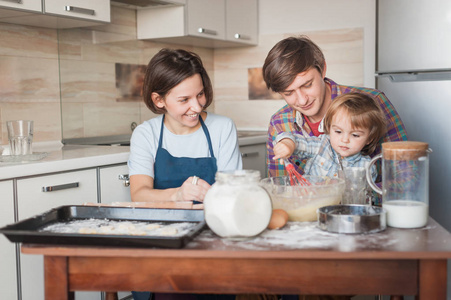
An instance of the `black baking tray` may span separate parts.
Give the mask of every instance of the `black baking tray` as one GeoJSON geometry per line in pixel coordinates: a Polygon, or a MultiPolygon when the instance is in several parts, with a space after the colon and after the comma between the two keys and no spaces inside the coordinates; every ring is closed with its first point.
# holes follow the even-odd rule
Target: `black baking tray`
{"type": "Polygon", "coordinates": [[[121,207],[77,206],[61,206],[41,214],[4,227],[0,229],[0,233],[2,233],[12,242],[18,243],[60,245],[94,246],[127,247],[149,248],[153,247],[170,248],[182,248],[206,227],[203,210],[175,209],[121,207]],[[62,233],[39,231],[39,229],[51,224],[62,222],[68,222],[80,219],[104,219],[118,221],[137,221],[171,223],[178,222],[193,222],[197,224],[188,230],[188,232],[178,236],[146,236],[124,235],[88,234],[70,233],[62,233]]]}

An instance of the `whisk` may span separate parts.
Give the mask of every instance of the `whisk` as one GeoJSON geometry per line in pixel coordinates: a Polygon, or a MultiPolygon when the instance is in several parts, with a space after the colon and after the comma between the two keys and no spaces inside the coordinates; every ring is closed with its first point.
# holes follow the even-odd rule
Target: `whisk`
{"type": "Polygon", "coordinates": [[[311,184],[305,177],[295,170],[295,166],[286,159],[282,160],[284,161],[285,168],[288,172],[290,181],[290,185],[295,186],[311,186],[311,184]]]}

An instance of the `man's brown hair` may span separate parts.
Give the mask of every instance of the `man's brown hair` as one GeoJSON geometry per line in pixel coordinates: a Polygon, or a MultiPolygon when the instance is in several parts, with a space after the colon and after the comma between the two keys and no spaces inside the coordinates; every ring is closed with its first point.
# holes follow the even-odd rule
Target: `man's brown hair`
{"type": "Polygon", "coordinates": [[[263,78],[268,88],[275,92],[283,92],[294,80],[297,75],[310,69],[315,68],[322,74],[325,67],[325,58],[320,48],[306,36],[300,36],[296,37],[290,37],[280,41],[270,50],[265,60],[262,71],[263,73],[263,78]]]}

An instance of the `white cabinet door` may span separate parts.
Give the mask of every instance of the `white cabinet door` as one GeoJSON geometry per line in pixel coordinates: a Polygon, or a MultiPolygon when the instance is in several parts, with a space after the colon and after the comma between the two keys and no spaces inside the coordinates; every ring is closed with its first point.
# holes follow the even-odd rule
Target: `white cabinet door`
{"type": "MultiPolygon", "coordinates": [[[[130,189],[129,185],[128,176],[129,172],[127,164],[122,164],[124,165],[105,167],[101,167],[99,172],[100,182],[100,203],[125,202],[131,202],[130,189]]],[[[131,292],[117,292],[119,299],[122,299],[127,297],[131,297],[131,292]]]]}
{"type": "Polygon", "coordinates": [[[226,38],[227,40],[239,42],[251,45],[258,45],[258,0],[226,0],[226,38]]]}
{"type": "MultiPolygon", "coordinates": [[[[42,176],[17,180],[18,215],[20,220],[37,215],[56,207],[64,205],[80,205],[86,202],[97,203],[97,178],[96,169],[89,169],[52,175],[42,176]],[[43,192],[43,188],[52,191],[43,192]]],[[[44,300],[43,256],[35,255],[28,255],[20,254],[21,269],[21,277],[22,299],[44,300]]],[[[76,292],[76,299],[91,300],[99,300],[101,296],[101,292],[76,292]]]]}
{"type": "Polygon", "coordinates": [[[128,178],[128,166],[125,164],[122,165],[109,167],[101,167],[99,172],[100,180],[100,203],[125,202],[130,202],[131,200],[129,183],[128,178]]]}
{"type": "Polygon", "coordinates": [[[110,7],[110,0],[98,0],[94,1],[90,0],[45,0],[44,13],[81,19],[91,20],[105,22],[110,22],[111,18],[110,7]]]}
{"type": "Polygon", "coordinates": [[[213,39],[225,40],[225,0],[197,0],[195,1],[188,1],[186,9],[187,17],[188,30],[187,34],[190,35],[213,39]]]}
{"type": "Polygon", "coordinates": [[[42,1],[40,0],[0,0],[0,8],[10,8],[14,9],[30,11],[42,13],[42,1]]]}
{"type": "Polygon", "coordinates": [[[243,169],[257,170],[260,171],[261,178],[266,178],[266,146],[265,142],[260,144],[257,144],[242,146],[239,147],[242,157],[243,165],[243,169]]]}
{"type": "MultiPolygon", "coordinates": [[[[0,239],[0,293],[1,299],[17,299],[17,282],[16,259],[16,245],[8,240],[2,233],[0,239]]],[[[13,185],[13,181],[11,180],[0,182],[0,193],[2,201],[0,212],[0,227],[14,223],[14,208],[13,185]]]]}
{"type": "Polygon", "coordinates": [[[137,35],[138,39],[148,39],[160,42],[195,46],[200,47],[220,48],[225,47],[239,47],[249,45],[257,45],[258,41],[258,0],[192,0],[187,2],[184,6],[180,5],[166,6],[154,8],[140,9],[137,12],[137,35]],[[170,26],[162,26],[162,24],[170,24],[170,26]]]}

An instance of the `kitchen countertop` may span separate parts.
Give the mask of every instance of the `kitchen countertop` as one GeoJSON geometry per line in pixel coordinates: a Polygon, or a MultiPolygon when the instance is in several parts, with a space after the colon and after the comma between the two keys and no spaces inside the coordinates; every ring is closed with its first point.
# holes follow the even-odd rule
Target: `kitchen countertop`
{"type": "MultiPolygon", "coordinates": [[[[8,161],[7,156],[0,156],[0,180],[31,176],[87,168],[124,163],[128,161],[130,146],[118,146],[128,143],[128,139],[123,136],[117,136],[115,137],[104,137],[97,140],[93,138],[73,140],[74,144],[70,144],[63,145],[59,141],[55,142],[34,143],[33,146],[34,153],[48,153],[47,156],[41,159],[32,161],[14,162],[8,161]],[[97,142],[105,145],[96,145],[97,142]]],[[[267,135],[266,131],[260,131],[238,130],[238,136],[239,146],[245,146],[266,143],[267,135]]]]}
{"type": "MultiPolygon", "coordinates": [[[[129,145],[131,135],[124,134],[126,135],[103,136],[84,138],[67,139],[63,141],[65,144],[88,145],[129,145]]],[[[244,146],[248,145],[266,143],[267,137],[267,132],[262,130],[238,130],[238,141],[240,146],[244,146]]]]}
{"type": "Polygon", "coordinates": [[[92,168],[100,166],[118,164],[127,162],[129,155],[129,146],[101,146],[79,145],[61,145],[55,144],[55,146],[43,148],[33,146],[35,153],[48,152],[47,156],[37,161],[15,162],[0,162],[0,180],[44,174],[88,168],[92,168]],[[46,151],[39,151],[44,148],[46,151]]]}
{"type": "Polygon", "coordinates": [[[256,144],[266,143],[267,139],[267,132],[265,131],[243,131],[239,130],[238,133],[238,141],[240,146],[244,146],[256,144]]]}

